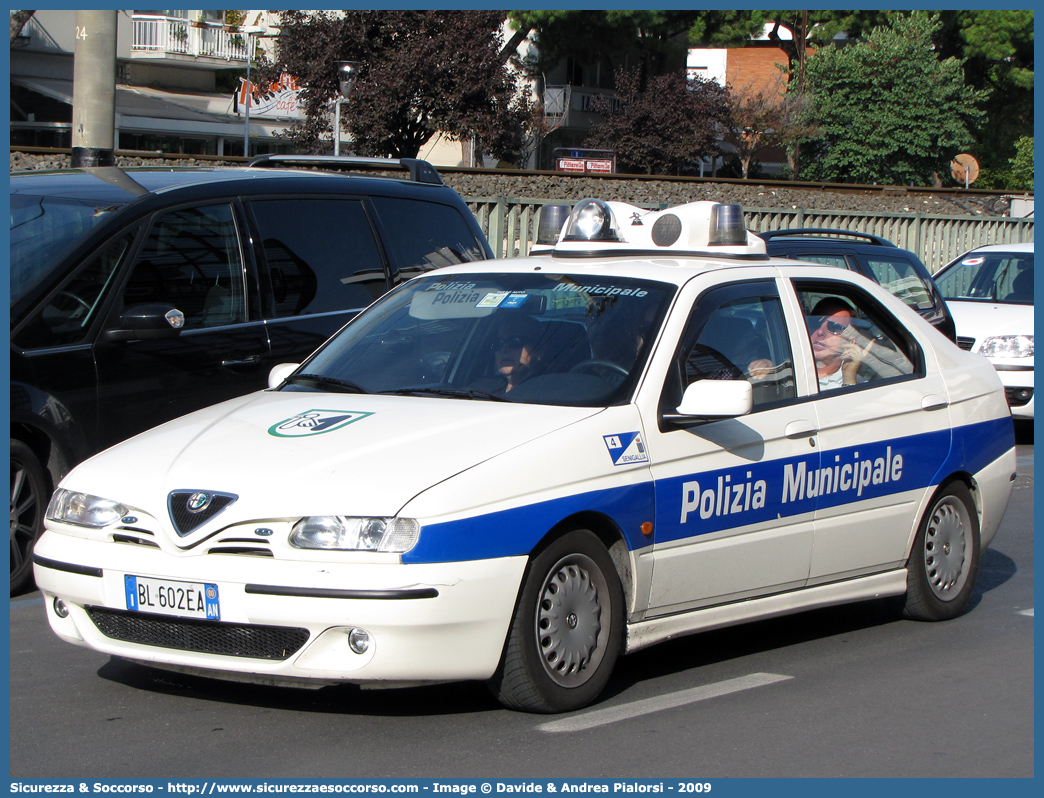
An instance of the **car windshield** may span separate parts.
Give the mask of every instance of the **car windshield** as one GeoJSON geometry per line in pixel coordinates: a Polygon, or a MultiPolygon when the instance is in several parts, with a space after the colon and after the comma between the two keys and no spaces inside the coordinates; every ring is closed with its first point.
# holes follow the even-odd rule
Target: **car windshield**
{"type": "Polygon", "coordinates": [[[47,278],[50,271],[60,263],[63,255],[120,206],[100,207],[96,200],[11,193],[10,198],[10,282],[12,306],[29,292],[31,288],[47,278]]]}
{"type": "Polygon", "coordinates": [[[654,282],[614,277],[597,278],[526,273],[514,274],[433,275],[413,280],[375,304],[334,337],[281,386],[281,390],[338,391],[575,406],[608,406],[629,401],[676,287],[654,282]]]}
{"type": "Polygon", "coordinates": [[[980,254],[970,253],[945,269],[936,279],[937,286],[946,300],[972,300],[1033,305],[1034,294],[1033,267],[1033,252],[989,252],[980,254]]]}

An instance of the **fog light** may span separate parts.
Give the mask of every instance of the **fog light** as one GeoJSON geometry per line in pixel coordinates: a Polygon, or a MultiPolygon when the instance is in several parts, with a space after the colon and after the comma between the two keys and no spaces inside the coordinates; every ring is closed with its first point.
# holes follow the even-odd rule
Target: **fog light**
{"type": "Polygon", "coordinates": [[[369,633],[362,629],[356,628],[352,628],[348,633],[349,646],[354,653],[361,655],[369,650],[371,643],[371,639],[369,633]]]}
{"type": "Polygon", "coordinates": [[[64,619],[69,616],[69,609],[62,599],[56,596],[53,600],[53,610],[58,617],[64,619]]]}

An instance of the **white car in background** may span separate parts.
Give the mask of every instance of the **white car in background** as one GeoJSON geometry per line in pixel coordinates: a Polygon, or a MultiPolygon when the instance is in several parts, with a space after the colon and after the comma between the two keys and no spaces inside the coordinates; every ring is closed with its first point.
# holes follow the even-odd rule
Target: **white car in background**
{"type": "Polygon", "coordinates": [[[984,355],[991,361],[999,373],[1013,417],[1033,420],[1034,367],[1033,242],[984,246],[970,251],[953,261],[936,274],[934,279],[955,320],[958,345],[964,349],[984,355]]]}

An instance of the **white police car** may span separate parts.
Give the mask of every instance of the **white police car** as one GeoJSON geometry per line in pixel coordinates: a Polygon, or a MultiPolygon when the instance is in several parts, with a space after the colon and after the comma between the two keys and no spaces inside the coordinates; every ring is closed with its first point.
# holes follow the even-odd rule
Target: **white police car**
{"type": "Polygon", "coordinates": [[[995,535],[1009,498],[1016,466],[1012,422],[998,377],[986,359],[962,351],[875,283],[839,269],[768,258],[761,240],[745,231],[740,206],[700,202],[658,212],[589,199],[577,204],[552,255],[447,267],[410,281],[370,307],[300,366],[276,367],[271,388],[186,416],[109,449],[73,470],[55,493],[33,561],[52,629],[66,641],[153,665],[246,679],[388,686],[448,680],[484,679],[508,707],[545,712],[577,709],[599,695],[618,656],[675,636],[825,605],[904,594],[906,615],[931,621],[960,614],[973,590],[980,553],[995,535]]]}

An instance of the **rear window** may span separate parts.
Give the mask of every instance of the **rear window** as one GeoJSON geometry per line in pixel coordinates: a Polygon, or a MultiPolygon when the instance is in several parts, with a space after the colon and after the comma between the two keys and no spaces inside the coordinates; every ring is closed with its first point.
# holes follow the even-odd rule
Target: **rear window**
{"type": "Polygon", "coordinates": [[[372,201],[378,212],[382,226],[388,233],[386,243],[394,262],[398,266],[402,279],[443,266],[486,259],[487,255],[475,237],[460,210],[440,203],[389,197],[373,197],[372,201]]]}
{"type": "Polygon", "coordinates": [[[930,309],[934,304],[928,287],[912,263],[900,258],[876,257],[867,257],[867,263],[876,280],[891,293],[916,310],[930,309]]]}

